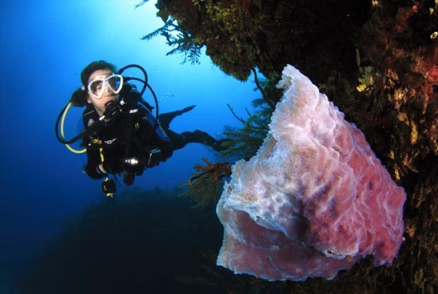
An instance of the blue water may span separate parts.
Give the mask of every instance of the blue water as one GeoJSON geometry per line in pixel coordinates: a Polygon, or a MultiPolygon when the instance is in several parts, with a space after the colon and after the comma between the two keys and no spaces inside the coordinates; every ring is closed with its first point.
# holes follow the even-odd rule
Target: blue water
{"type": "MultiPolygon", "coordinates": [[[[50,240],[59,233],[66,218],[73,218],[102,199],[99,181],[93,181],[81,172],[84,161],[83,156],[73,154],[57,141],[54,134],[54,123],[60,111],[68,101],[72,92],[80,86],[80,71],[92,61],[102,59],[121,67],[131,63],[139,64],[147,70],[150,84],[157,94],[161,112],[173,111],[194,104],[196,108],[173,121],[171,128],[178,132],[201,129],[219,138],[225,124],[239,126],[239,122],[233,117],[227,106],[228,102],[240,116],[246,116],[245,109],[253,99],[260,97],[252,81],[242,83],[222,73],[206,56],[201,56],[201,65],[181,64],[184,58],[180,55],[165,56],[172,49],[165,44],[165,37],[158,37],[148,42],[140,40],[142,36],[162,26],[162,21],[156,15],[155,1],[151,1],[137,9],[133,8],[140,0],[125,1],[111,0],[65,0],[17,1],[7,0],[2,2],[0,13],[1,44],[0,65],[2,76],[0,83],[1,180],[0,193],[0,293],[13,293],[11,281],[29,262],[43,250],[50,240]]],[[[169,189],[186,181],[191,175],[194,165],[201,162],[201,156],[215,161],[215,155],[203,145],[191,144],[176,152],[167,162],[145,172],[143,176],[134,182],[137,187],[148,189],[156,187],[169,189]]],[[[68,137],[74,136],[81,110],[75,110],[70,113],[67,121],[68,137]]]]}

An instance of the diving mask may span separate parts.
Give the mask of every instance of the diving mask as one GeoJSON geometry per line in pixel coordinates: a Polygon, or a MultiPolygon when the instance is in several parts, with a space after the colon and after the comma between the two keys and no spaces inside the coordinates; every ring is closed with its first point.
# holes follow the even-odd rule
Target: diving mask
{"type": "Polygon", "coordinates": [[[109,90],[115,94],[118,94],[121,90],[123,86],[123,78],[121,75],[115,74],[111,74],[111,75],[105,78],[104,76],[96,76],[93,80],[89,82],[87,88],[90,95],[97,99],[100,99],[108,86],[109,90]]]}

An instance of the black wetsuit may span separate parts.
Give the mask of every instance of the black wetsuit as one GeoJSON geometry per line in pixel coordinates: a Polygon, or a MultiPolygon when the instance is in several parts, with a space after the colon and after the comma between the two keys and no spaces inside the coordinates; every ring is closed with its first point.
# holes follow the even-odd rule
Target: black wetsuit
{"type": "Polygon", "coordinates": [[[199,130],[185,132],[178,134],[169,129],[170,122],[177,116],[193,109],[196,106],[190,106],[181,110],[161,114],[155,126],[155,118],[151,113],[152,107],[140,105],[141,95],[132,87],[125,84],[120,94],[122,103],[117,103],[121,111],[117,111],[117,115],[108,121],[99,121],[99,116],[92,105],[87,106],[83,114],[83,121],[85,129],[91,128],[92,132],[86,132],[82,139],[87,151],[87,163],[84,170],[87,175],[94,179],[99,179],[108,175],[98,166],[102,165],[106,173],[117,174],[123,172],[132,176],[142,174],[144,168],[155,166],[171,157],[174,150],[181,149],[188,143],[199,143],[210,146],[219,151],[221,143],[207,133],[199,130]],[[135,158],[139,160],[139,165],[126,164],[126,159],[135,158]]]}
{"type": "Polygon", "coordinates": [[[84,169],[87,175],[94,179],[100,179],[107,175],[98,167],[101,163],[106,172],[114,174],[120,173],[124,171],[136,174],[141,174],[144,168],[158,164],[158,161],[148,166],[147,163],[152,150],[159,150],[159,154],[154,153],[160,157],[159,161],[164,161],[172,155],[174,147],[172,145],[164,130],[158,125],[156,130],[153,128],[155,120],[148,110],[136,104],[128,104],[121,106],[121,110],[117,116],[106,122],[99,122],[99,116],[92,105],[88,107],[83,114],[83,122],[86,129],[97,123],[96,130],[92,133],[83,137],[83,142],[87,152],[87,163],[84,169]],[[136,166],[126,164],[125,160],[130,158],[136,158],[141,162],[136,166]]]}

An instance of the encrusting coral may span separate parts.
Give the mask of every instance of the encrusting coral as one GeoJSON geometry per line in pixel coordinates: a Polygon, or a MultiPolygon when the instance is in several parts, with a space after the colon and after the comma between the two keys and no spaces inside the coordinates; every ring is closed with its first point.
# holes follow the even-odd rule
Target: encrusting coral
{"type": "MultiPolygon", "coordinates": [[[[180,32],[188,32],[196,45],[206,46],[206,52],[213,62],[225,72],[240,80],[245,80],[249,77],[252,68],[257,67],[266,77],[271,78],[274,72],[279,73],[286,63],[292,63],[300,67],[307,73],[316,72],[311,70],[316,68],[330,70],[345,65],[336,61],[350,55],[348,51],[351,45],[350,35],[364,20],[368,12],[367,8],[369,5],[367,0],[338,2],[334,0],[316,2],[304,0],[293,1],[287,0],[243,0],[226,0],[222,1],[210,0],[158,0],[156,5],[159,10],[158,14],[165,23],[171,18],[177,19],[180,32]],[[336,50],[326,50],[327,46],[336,46],[336,50]]],[[[312,80],[321,81],[321,74],[317,76],[311,76],[312,80]]]]}

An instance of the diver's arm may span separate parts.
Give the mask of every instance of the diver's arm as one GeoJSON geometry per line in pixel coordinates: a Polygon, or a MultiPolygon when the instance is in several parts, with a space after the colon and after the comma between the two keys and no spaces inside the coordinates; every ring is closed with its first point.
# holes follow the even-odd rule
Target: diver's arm
{"type": "Polygon", "coordinates": [[[87,163],[84,168],[85,173],[91,178],[94,179],[100,179],[106,176],[108,172],[105,169],[100,161],[100,157],[99,150],[95,149],[87,148],[87,163]]]}

